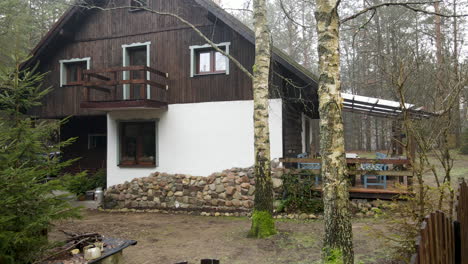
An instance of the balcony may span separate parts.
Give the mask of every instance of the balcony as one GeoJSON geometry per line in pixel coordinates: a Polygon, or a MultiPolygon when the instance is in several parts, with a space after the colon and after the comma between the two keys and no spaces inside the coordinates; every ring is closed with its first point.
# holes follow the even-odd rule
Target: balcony
{"type": "Polygon", "coordinates": [[[88,109],[108,111],[112,110],[135,109],[167,109],[167,95],[169,74],[146,66],[127,66],[123,67],[117,67],[83,71],[83,80],[79,82],[67,84],[71,86],[81,86],[82,90],[80,107],[88,109]]]}

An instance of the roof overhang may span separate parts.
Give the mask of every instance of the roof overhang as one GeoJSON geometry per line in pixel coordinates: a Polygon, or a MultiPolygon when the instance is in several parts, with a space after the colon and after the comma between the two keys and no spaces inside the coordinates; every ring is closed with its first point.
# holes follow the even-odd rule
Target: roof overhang
{"type": "Polygon", "coordinates": [[[342,93],[343,103],[343,109],[346,111],[369,115],[380,117],[389,118],[400,118],[404,112],[408,113],[412,118],[428,118],[432,116],[436,116],[437,114],[423,110],[422,108],[418,108],[413,104],[409,104],[407,103],[404,105],[399,102],[371,97],[350,94],[346,93],[342,93]]]}

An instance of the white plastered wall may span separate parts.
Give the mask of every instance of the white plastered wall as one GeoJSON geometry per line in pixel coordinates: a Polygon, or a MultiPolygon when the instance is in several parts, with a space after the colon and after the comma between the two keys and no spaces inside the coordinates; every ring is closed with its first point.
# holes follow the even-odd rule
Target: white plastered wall
{"type": "MultiPolygon", "coordinates": [[[[200,176],[207,176],[214,172],[217,172],[234,167],[248,167],[254,164],[253,129],[253,101],[230,101],[228,102],[213,102],[190,104],[170,104],[167,110],[130,110],[109,112],[107,116],[108,139],[107,156],[107,182],[108,186],[125,182],[137,177],[144,177],[155,171],[171,173],[179,173],[200,176]],[[158,166],[153,168],[122,168],[118,166],[119,157],[118,138],[118,120],[147,120],[150,119],[157,120],[157,140],[158,166]]],[[[282,157],[282,99],[271,99],[270,104],[270,116],[269,121],[270,129],[271,159],[282,157]]]]}

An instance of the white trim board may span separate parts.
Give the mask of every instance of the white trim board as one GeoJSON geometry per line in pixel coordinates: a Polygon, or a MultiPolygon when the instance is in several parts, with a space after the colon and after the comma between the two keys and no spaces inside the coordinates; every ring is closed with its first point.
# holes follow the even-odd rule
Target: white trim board
{"type": "MultiPolygon", "coordinates": [[[[209,44],[205,44],[203,45],[195,45],[189,46],[190,52],[190,77],[199,76],[195,73],[196,61],[195,50],[200,49],[213,47],[209,44]]],[[[225,52],[230,55],[229,50],[231,43],[229,42],[221,42],[223,43],[215,44],[217,47],[225,47],[225,52]]],[[[226,70],[225,74],[229,76],[229,64],[230,60],[226,55],[226,70]]]]}
{"type": "Polygon", "coordinates": [[[87,65],[87,70],[91,69],[90,68],[91,57],[86,57],[82,58],[75,58],[69,59],[59,60],[60,66],[60,87],[63,87],[67,82],[67,74],[65,74],[66,68],[65,64],[69,63],[80,62],[86,61],[87,65]]]}
{"type": "MultiPolygon", "coordinates": [[[[129,58],[127,50],[129,48],[139,47],[146,46],[146,53],[147,51],[146,57],[147,61],[145,66],[150,67],[150,47],[151,43],[152,42],[148,41],[146,42],[140,42],[129,44],[122,44],[122,63],[123,61],[122,66],[124,67],[129,66],[129,58]]],[[[123,87],[123,99],[125,100],[129,99],[130,95],[129,91],[130,87],[129,84],[124,84],[123,87]]],[[[151,86],[147,84],[147,99],[151,99],[151,86]]],[[[123,80],[129,80],[130,75],[128,71],[124,71],[123,74],[123,80]]],[[[147,72],[147,80],[150,80],[150,72],[147,72]]]]}

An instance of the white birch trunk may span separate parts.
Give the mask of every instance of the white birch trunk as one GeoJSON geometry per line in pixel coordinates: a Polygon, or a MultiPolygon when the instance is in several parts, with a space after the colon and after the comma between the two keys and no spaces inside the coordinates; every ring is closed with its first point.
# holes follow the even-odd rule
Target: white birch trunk
{"type": "Polygon", "coordinates": [[[339,16],[337,10],[340,0],[316,0],[316,11],[315,15],[317,23],[319,64],[320,77],[319,82],[319,103],[321,143],[323,189],[325,233],[324,242],[324,260],[333,253],[339,252],[343,259],[343,263],[354,263],[354,258],[352,239],[352,228],[349,209],[349,181],[346,175],[345,145],[344,138],[342,113],[343,101],[341,97],[340,74],[339,31],[339,16]]]}
{"type": "Polygon", "coordinates": [[[255,62],[253,70],[254,125],[255,181],[256,188],[254,202],[254,210],[252,220],[252,225],[249,236],[260,238],[269,236],[276,233],[272,216],[273,210],[273,198],[270,159],[270,148],[268,114],[269,107],[268,103],[269,91],[269,80],[271,51],[270,44],[270,34],[267,23],[266,10],[266,0],[254,0],[254,20],[255,42],[255,62]]]}

